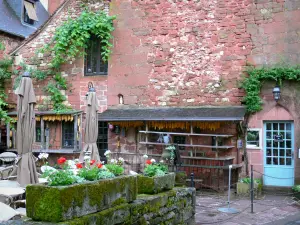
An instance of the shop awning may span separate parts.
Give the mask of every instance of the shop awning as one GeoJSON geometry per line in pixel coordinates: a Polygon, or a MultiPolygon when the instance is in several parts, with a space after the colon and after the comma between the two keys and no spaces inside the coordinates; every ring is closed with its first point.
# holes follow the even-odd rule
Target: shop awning
{"type": "Polygon", "coordinates": [[[106,121],[110,122],[115,121],[243,121],[246,110],[245,107],[239,106],[230,106],[226,107],[168,107],[146,108],[111,108],[98,115],[98,121],[106,121]]]}
{"type": "MultiPolygon", "coordinates": [[[[36,120],[39,121],[40,121],[40,117],[42,116],[44,121],[73,121],[73,116],[76,115],[81,114],[84,112],[82,111],[78,111],[72,110],[74,111],[69,111],[61,113],[57,113],[54,111],[35,111],[36,120]]],[[[16,111],[14,112],[9,112],[8,115],[13,119],[17,120],[17,113],[16,111]]]]}

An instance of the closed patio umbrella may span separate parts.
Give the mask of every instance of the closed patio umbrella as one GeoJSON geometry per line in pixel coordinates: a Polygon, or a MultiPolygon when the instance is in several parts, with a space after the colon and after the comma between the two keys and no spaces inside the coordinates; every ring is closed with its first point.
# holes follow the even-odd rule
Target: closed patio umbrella
{"type": "Polygon", "coordinates": [[[92,161],[93,160],[100,161],[100,158],[98,150],[96,143],[98,135],[98,123],[97,116],[98,106],[96,94],[95,90],[92,85],[90,86],[89,87],[89,91],[87,95],[87,104],[86,113],[85,128],[85,132],[84,137],[85,145],[83,149],[80,154],[80,161],[84,161],[84,156],[85,154],[90,155],[92,161]]]}
{"type": "Polygon", "coordinates": [[[18,165],[17,172],[17,180],[22,187],[24,187],[28,184],[33,184],[38,183],[38,179],[36,167],[35,162],[35,158],[32,153],[32,146],[34,141],[35,133],[35,119],[34,106],[36,103],[36,98],[34,92],[31,78],[29,72],[24,72],[20,85],[17,92],[18,96],[17,111],[18,109],[17,134],[17,148],[20,158],[17,164],[18,165]]]}

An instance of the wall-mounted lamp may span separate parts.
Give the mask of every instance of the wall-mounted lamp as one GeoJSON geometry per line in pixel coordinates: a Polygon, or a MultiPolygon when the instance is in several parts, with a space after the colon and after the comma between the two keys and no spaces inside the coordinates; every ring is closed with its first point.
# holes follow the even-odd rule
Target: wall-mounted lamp
{"type": "Polygon", "coordinates": [[[94,83],[90,82],[88,84],[88,93],[86,95],[86,100],[88,96],[89,91],[90,92],[95,92],[95,87],[94,89],[93,84],[94,83]]]}
{"type": "Polygon", "coordinates": [[[277,103],[280,98],[281,92],[280,88],[278,84],[276,84],[276,85],[273,89],[273,96],[275,101],[276,101],[277,103]]]}
{"type": "Polygon", "coordinates": [[[124,103],[124,98],[122,94],[119,94],[118,96],[119,100],[119,104],[123,105],[124,103]]]}

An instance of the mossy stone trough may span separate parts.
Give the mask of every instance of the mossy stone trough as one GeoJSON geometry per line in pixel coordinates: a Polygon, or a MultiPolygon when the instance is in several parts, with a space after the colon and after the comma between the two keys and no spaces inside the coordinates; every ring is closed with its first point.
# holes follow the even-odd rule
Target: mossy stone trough
{"type": "Polygon", "coordinates": [[[26,188],[26,204],[27,216],[37,221],[61,222],[104,210],[118,205],[131,202],[135,200],[137,196],[137,176],[122,176],[115,178],[65,186],[28,185],[26,188]]]}
{"type": "Polygon", "coordinates": [[[141,194],[155,194],[159,193],[163,191],[170,190],[174,188],[175,180],[175,173],[169,173],[163,176],[151,177],[149,177],[141,175],[138,175],[137,181],[138,179],[138,193],[141,194]]]}

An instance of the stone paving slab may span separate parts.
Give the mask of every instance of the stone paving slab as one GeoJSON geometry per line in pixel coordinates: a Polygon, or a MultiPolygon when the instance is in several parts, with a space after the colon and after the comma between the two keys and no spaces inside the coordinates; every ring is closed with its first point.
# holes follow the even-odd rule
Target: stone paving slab
{"type": "Polygon", "coordinates": [[[293,200],[289,195],[285,196],[281,195],[274,195],[270,194],[261,196],[260,198],[254,200],[254,214],[251,213],[251,202],[249,197],[237,196],[232,196],[230,207],[237,209],[240,212],[237,214],[232,214],[224,213],[217,210],[221,208],[227,207],[227,196],[223,194],[202,193],[196,197],[196,207],[195,224],[199,225],[204,224],[236,225],[248,225],[271,224],[286,218],[296,215],[300,213],[300,208],[298,204],[293,204],[293,200]]]}

